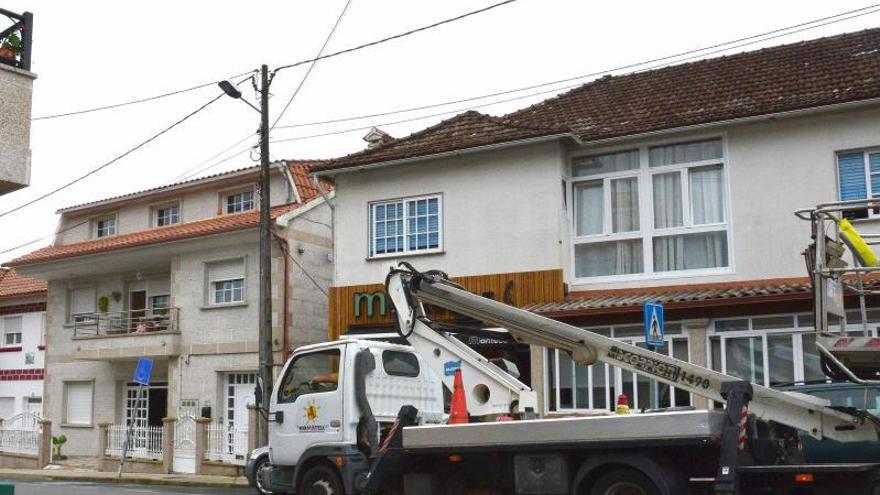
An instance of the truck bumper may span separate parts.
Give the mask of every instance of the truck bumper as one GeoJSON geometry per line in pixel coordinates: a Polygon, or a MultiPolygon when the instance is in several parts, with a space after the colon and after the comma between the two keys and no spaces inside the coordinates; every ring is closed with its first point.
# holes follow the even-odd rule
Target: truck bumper
{"type": "Polygon", "coordinates": [[[880,495],[880,463],[852,463],[848,464],[815,464],[768,466],[747,466],[739,468],[740,485],[742,493],[767,494],[835,494],[853,494],[880,495]]]}

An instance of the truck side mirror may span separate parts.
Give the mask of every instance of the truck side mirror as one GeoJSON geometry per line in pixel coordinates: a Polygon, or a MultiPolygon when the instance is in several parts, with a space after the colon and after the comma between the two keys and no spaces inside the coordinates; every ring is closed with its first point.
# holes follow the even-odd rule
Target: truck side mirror
{"type": "Polygon", "coordinates": [[[262,379],[258,376],[254,390],[254,394],[255,404],[258,410],[263,407],[263,386],[262,379]]]}

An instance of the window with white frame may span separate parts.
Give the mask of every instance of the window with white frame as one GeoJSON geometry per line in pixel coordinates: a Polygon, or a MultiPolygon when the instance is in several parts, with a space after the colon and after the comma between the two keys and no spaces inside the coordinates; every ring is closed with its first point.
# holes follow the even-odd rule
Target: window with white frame
{"type": "Polygon", "coordinates": [[[220,305],[245,302],[245,267],[243,258],[237,258],[237,259],[215,262],[207,264],[208,288],[209,292],[208,297],[209,304],[214,305],[220,305]]]}
{"type": "MultiPolygon", "coordinates": [[[[617,396],[621,393],[626,394],[631,404],[636,410],[691,405],[691,397],[689,393],[608,364],[602,363],[585,366],[575,363],[567,352],[554,349],[546,349],[547,372],[546,403],[548,410],[557,411],[595,409],[614,410],[617,396]]],[[[678,323],[667,323],[665,327],[665,346],[655,351],[685,361],[689,361],[689,346],[687,334],[678,323]]],[[[586,330],[645,348],[643,325],[621,325],[612,327],[590,328],[586,330]]]]}
{"type": "Polygon", "coordinates": [[[68,301],[68,322],[82,322],[95,318],[96,308],[96,287],[82,287],[69,290],[68,301]]]}
{"type": "Polygon", "coordinates": [[[11,316],[2,318],[4,341],[3,341],[6,346],[11,346],[20,345],[22,342],[22,324],[23,320],[22,316],[11,316]]]}
{"type": "MultiPolygon", "coordinates": [[[[812,314],[784,314],[766,316],[720,319],[713,322],[709,334],[710,364],[714,370],[738,377],[765,386],[780,386],[803,382],[823,382],[827,379],[822,369],[816,345],[812,314]]],[[[862,335],[866,328],[869,336],[876,336],[877,326],[880,321],[880,308],[872,308],[867,311],[866,326],[862,322],[860,311],[846,311],[844,333],[850,335],[862,335]]],[[[841,332],[841,321],[834,317],[830,323],[830,331],[841,332]]]]}
{"type": "Polygon", "coordinates": [[[89,381],[66,381],[64,384],[64,423],[69,425],[92,426],[93,402],[93,382],[89,381]]]}
{"type": "Polygon", "coordinates": [[[255,193],[253,189],[252,189],[226,194],[224,198],[224,214],[230,214],[252,210],[255,206],[255,193]]]}
{"type": "Polygon", "coordinates": [[[370,257],[394,255],[437,252],[442,250],[442,200],[441,195],[426,196],[369,203],[369,221],[370,257]]]}
{"type": "Polygon", "coordinates": [[[117,220],[116,215],[111,215],[95,219],[94,224],[94,238],[101,238],[116,235],[117,231],[117,220]]]}
{"type": "Polygon", "coordinates": [[[154,208],[154,227],[160,227],[174,225],[180,223],[180,205],[175,203],[154,208]]]}
{"type": "MultiPolygon", "coordinates": [[[[880,149],[844,152],[837,153],[837,166],[839,197],[841,201],[857,200],[880,197],[880,149]]],[[[864,218],[880,216],[880,210],[871,210],[851,211],[844,214],[849,218],[864,218]]]]}
{"type": "Polygon", "coordinates": [[[576,278],[602,277],[702,270],[718,270],[729,266],[728,253],[728,228],[725,198],[723,148],[721,138],[632,149],[603,154],[574,157],[572,161],[572,193],[573,199],[574,269],[576,278]]]}

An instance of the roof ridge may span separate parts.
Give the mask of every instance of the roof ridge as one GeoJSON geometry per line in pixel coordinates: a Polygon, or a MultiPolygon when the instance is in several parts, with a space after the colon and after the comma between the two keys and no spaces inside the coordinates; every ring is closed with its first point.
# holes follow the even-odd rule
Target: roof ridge
{"type": "Polygon", "coordinates": [[[666,66],[652,69],[636,69],[630,72],[618,74],[605,73],[601,76],[586,82],[576,87],[502,116],[503,118],[507,118],[526,113],[531,110],[583,91],[600,83],[606,83],[617,82],[622,79],[642,75],[651,75],[655,77],[659,74],[723,60],[733,59],[752,56],[762,53],[779,51],[798,46],[817,44],[858,34],[863,34],[875,31],[880,31],[880,27],[840,33],[834,35],[797,41],[727,54],[722,54],[679,63],[672,63],[666,66]]]}

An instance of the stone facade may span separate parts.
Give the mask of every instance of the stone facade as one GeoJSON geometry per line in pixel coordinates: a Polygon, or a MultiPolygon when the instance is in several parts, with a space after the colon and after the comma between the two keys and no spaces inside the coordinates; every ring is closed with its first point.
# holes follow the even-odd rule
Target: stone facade
{"type": "Polygon", "coordinates": [[[31,152],[30,147],[30,133],[33,81],[37,75],[27,71],[6,65],[0,63],[0,195],[22,188],[29,185],[31,152]]]}

